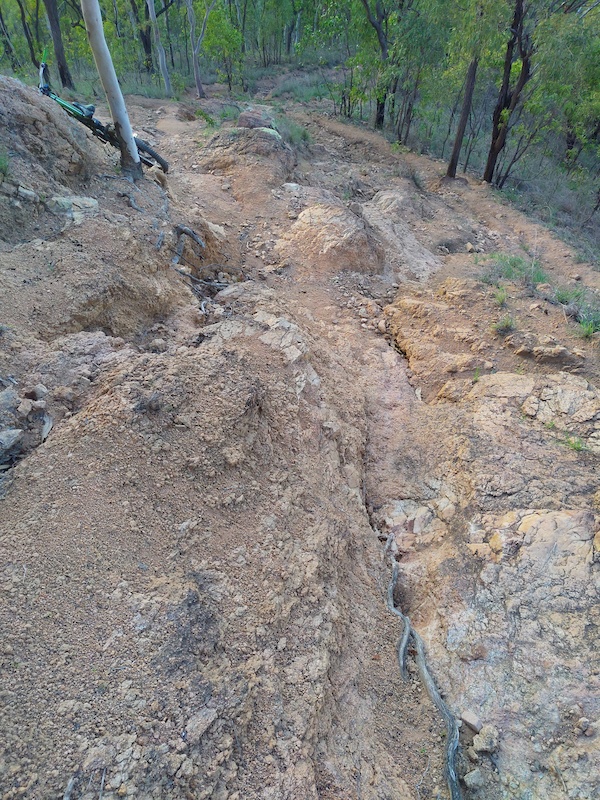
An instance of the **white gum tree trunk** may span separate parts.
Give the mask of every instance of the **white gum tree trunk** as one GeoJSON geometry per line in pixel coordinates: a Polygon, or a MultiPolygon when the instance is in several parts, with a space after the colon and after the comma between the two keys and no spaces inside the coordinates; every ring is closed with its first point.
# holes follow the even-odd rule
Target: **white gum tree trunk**
{"type": "Polygon", "coordinates": [[[141,163],[124,100],[118,81],[110,53],[105,39],[101,14],[98,0],[81,0],[81,7],[91,48],[102,85],[106,95],[117,136],[121,144],[121,166],[124,173],[136,179],[142,176],[141,163]]]}
{"type": "Polygon", "coordinates": [[[155,43],[158,54],[160,70],[167,96],[172,98],[173,94],[167,64],[165,51],[161,41],[159,28],[155,8],[154,0],[147,0],[147,5],[155,39],[155,43]]]}

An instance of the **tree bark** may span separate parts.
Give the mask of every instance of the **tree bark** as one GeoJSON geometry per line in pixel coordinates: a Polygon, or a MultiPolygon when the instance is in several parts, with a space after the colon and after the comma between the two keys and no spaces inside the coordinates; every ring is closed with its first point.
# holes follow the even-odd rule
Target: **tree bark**
{"type": "Polygon", "coordinates": [[[206,95],[202,83],[198,58],[200,51],[206,32],[209,16],[216,4],[216,0],[211,0],[210,5],[207,6],[199,36],[196,39],[196,19],[193,7],[193,0],[185,0],[190,30],[190,39],[192,48],[194,75],[198,99],[206,98],[206,95]]]}
{"type": "Polygon", "coordinates": [[[39,69],[40,63],[36,56],[35,50],[32,38],[31,31],[27,22],[23,0],[17,0],[20,12],[21,20],[24,34],[27,42],[31,60],[36,69],[39,69]]]}
{"type": "MultiPolygon", "coordinates": [[[[375,7],[375,15],[368,0],[362,0],[362,1],[368,21],[375,31],[377,36],[380,48],[382,65],[385,65],[388,59],[389,49],[389,44],[386,31],[386,26],[389,15],[389,11],[385,9],[378,0],[375,7]]],[[[384,87],[378,87],[376,102],[375,123],[375,128],[380,129],[384,128],[386,102],[389,90],[389,84],[384,87]]]]}
{"type": "Polygon", "coordinates": [[[474,57],[469,65],[466,79],[462,110],[452,153],[446,175],[450,178],[455,178],[461,149],[468,120],[476,81],[476,76],[478,64],[478,58],[474,57]]]}
{"type": "Polygon", "coordinates": [[[510,118],[518,103],[524,87],[531,76],[531,66],[532,46],[525,40],[523,25],[526,11],[523,0],[515,0],[515,6],[511,30],[511,36],[507,43],[504,62],[502,82],[493,114],[493,124],[491,141],[483,177],[484,182],[492,183],[498,158],[505,146],[509,127],[510,118]],[[517,44],[519,48],[521,61],[521,70],[514,89],[510,89],[510,80],[517,44]]]}
{"type": "Polygon", "coordinates": [[[173,95],[169,74],[166,61],[166,54],[160,38],[160,33],[157,21],[156,12],[154,4],[154,0],[147,0],[147,5],[154,34],[156,49],[158,53],[159,67],[164,84],[166,93],[168,97],[172,97],[173,95]]]}
{"type": "Polygon", "coordinates": [[[12,68],[16,73],[20,66],[19,61],[3,16],[0,8],[0,32],[5,43],[4,50],[5,48],[5,53],[9,60],[12,68]]]}
{"type": "Polygon", "coordinates": [[[104,35],[101,13],[98,0],[81,0],[81,5],[89,41],[101,82],[107,98],[117,137],[121,145],[121,166],[124,173],[134,179],[142,178],[142,169],[129,118],[112,60],[104,35]]]}
{"type": "Polygon", "coordinates": [[[75,88],[73,80],[66,60],[56,0],[43,0],[47,13],[50,29],[57,65],[62,86],[71,89],[75,88]]]}
{"type": "Polygon", "coordinates": [[[152,73],[154,69],[152,46],[152,40],[150,27],[148,23],[149,19],[148,9],[145,10],[145,15],[148,19],[141,20],[139,9],[136,0],[130,0],[130,4],[137,26],[144,53],[144,67],[148,73],[152,73]]]}

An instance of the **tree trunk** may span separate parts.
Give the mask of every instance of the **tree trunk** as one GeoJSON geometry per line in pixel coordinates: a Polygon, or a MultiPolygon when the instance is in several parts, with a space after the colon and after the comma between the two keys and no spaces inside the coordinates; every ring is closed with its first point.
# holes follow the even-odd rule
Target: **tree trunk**
{"type": "Polygon", "coordinates": [[[531,63],[532,49],[530,45],[524,41],[523,26],[526,11],[523,0],[515,0],[515,6],[511,30],[511,36],[507,44],[504,62],[502,82],[493,114],[493,124],[491,141],[483,177],[484,182],[492,183],[498,158],[505,146],[509,127],[510,117],[515,109],[525,85],[531,77],[531,63]],[[514,89],[509,88],[512,69],[515,59],[515,49],[518,43],[521,60],[521,70],[514,89]]]}
{"type": "Polygon", "coordinates": [[[206,98],[206,94],[202,84],[199,64],[198,59],[200,51],[206,32],[209,17],[216,4],[217,0],[212,0],[206,9],[200,33],[196,40],[196,19],[193,7],[193,0],[185,0],[190,30],[190,38],[192,47],[193,59],[194,75],[198,99],[206,98]]]}
{"type": "Polygon", "coordinates": [[[506,145],[510,118],[516,107],[524,87],[531,75],[529,59],[523,59],[521,63],[521,71],[515,88],[509,95],[508,104],[501,107],[499,102],[494,111],[494,121],[491,142],[483,178],[485,182],[492,183],[498,157],[506,145]]]}
{"type": "Polygon", "coordinates": [[[478,58],[475,56],[469,65],[466,79],[462,110],[452,153],[446,175],[450,178],[455,178],[460,154],[471,107],[476,80],[476,76],[478,64],[478,58]]]}
{"type": "Polygon", "coordinates": [[[185,0],[190,31],[189,30],[192,55],[194,78],[196,87],[197,97],[200,99],[207,97],[202,84],[200,69],[196,52],[196,18],[192,0],[185,0]]]}
{"type": "Polygon", "coordinates": [[[104,35],[101,13],[98,0],[81,0],[81,5],[89,41],[101,82],[107,98],[117,137],[121,145],[121,166],[124,173],[134,179],[142,178],[142,169],[138,151],[136,146],[127,111],[109,50],[104,35]]]}
{"type": "MultiPolygon", "coordinates": [[[[378,0],[375,7],[375,16],[369,4],[369,0],[362,0],[368,20],[370,24],[376,32],[380,48],[382,65],[385,66],[388,59],[389,48],[389,44],[387,36],[387,22],[391,11],[384,8],[378,0]]],[[[389,89],[389,85],[383,89],[378,87],[376,102],[375,123],[375,129],[383,129],[385,118],[385,109],[386,101],[389,89]]]]}
{"type": "Polygon", "coordinates": [[[376,101],[375,124],[375,129],[382,129],[384,125],[385,115],[386,98],[385,96],[382,98],[378,97],[376,101]]]}
{"type": "Polygon", "coordinates": [[[4,50],[5,50],[5,54],[8,58],[10,62],[12,70],[16,72],[20,66],[15,50],[3,17],[1,9],[0,10],[0,32],[5,43],[4,50]]]}
{"type": "Polygon", "coordinates": [[[35,50],[32,38],[31,31],[27,22],[23,0],[17,0],[19,8],[23,30],[27,43],[31,60],[36,69],[39,69],[40,63],[36,56],[35,50]]]}
{"type": "Polygon", "coordinates": [[[71,89],[75,88],[74,84],[66,59],[64,49],[56,0],[43,0],[47,13],[50,29],[57,65],[62,86],[71,89]]]}
{"type": "Polygon", "coordinates": [[[154,0],[147,0],[147,5],[154,34],[156,49],[158,53],[159,67],[164,84],[166,95],[171,98],[173,94],[166,59],[165,51],[160,38],[160,33],[157,21],[154,0]]]}
{"type": "MultiPolygon", "coordinates": [[[[152,73],[154,69],[152,47],[152,38],[149,24],[144,20],[141,19],[139,9],[136,0],[130,0],[130,4],[135,20],[144,52],[144,67],[147,73],[152,73]]],[[[147,7],[144,15],[149,19],[147,7]]]]}
{"type": "Polygon", "coordinates": [[[163,10],[165,17],[165,23],[167,34],[167,39],[169,50],[170,59],[172,68],[175,69],[175,65],[170,25],[168,10],[167,0],[162,0],[163,4],[163,10]]]}

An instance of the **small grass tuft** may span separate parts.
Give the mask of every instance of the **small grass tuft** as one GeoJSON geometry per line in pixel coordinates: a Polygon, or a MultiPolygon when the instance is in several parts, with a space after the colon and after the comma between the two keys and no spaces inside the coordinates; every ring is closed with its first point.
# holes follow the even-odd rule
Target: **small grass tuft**
{"type": "Polygon", "coordinates": [[[277,121],[277,129],[283,139],[289,144],[296,147],[309,145],[311,141],[310,133],[306,128],[287,118],[279,118],[277,121]]]}
{"type": "Polygon", "coordinates": [[[240,110],[237,106],[233,105],[225,105],[219,112],[219,117],[221,121],[228,121],[237,120],[240,115],[240,110]]]}
{"type": "Polygon", "coordinates": [[[583,321],[578,324],[578,332],[581,337],[585,339],[589,339],[593,336],[596,331],[595,324],[591,321],[583,321]]]}
{"type": "Polygon", "coordinates": [[[9,173],[9,157],[7,151],[3,149],[0,149],[0,179],[7,177],[9,173]]]}
{"type": "Polygon", "coordinates": [[[492,325],[492,329],[497,335],[501,336],[505,336],[514,331],[516,327],[514,320],[511,315],[505,315],[505,316],[492,325]]]}
{"type": "Polygon", "coordinates": [[[564,444],[574,451],[579,452],[586,450],[587,448],[584,442],[580,437],[567,435],[564,440],[564,444]]]}
{"type": "Polygon", "coordinates": [[[198,106],[194,111],[194,116],[197,118],[202,119],[211,127],[215,127],[217,123],[214,118],[203,109],[198,106]]]}
{"type": "Polygon", "coordinates": [[[499,253],[491,255],[488,269],[481,279],[486,283],[498,285],[501,279],[521,283],[528,287],[533,288],[539,284],[549,282],[549,278],[536,259],[527,260],[520,256],[506,253],[499,253]]]}
{"type": "Polygon", "coordinates": [[[566,306],[582,302],[585,297],[585,289],[582,287],[576,287],[572,288],[566,287],[555,287],[553,298],[556,303],[566,306]]]}
{"type": "Polygon", "coordinates": [[[505,307],[506,305],[508,295],[505,287],[501,286],[497,290],[494,295],[494,300],[496,304],[500,307],[505,307]]]}

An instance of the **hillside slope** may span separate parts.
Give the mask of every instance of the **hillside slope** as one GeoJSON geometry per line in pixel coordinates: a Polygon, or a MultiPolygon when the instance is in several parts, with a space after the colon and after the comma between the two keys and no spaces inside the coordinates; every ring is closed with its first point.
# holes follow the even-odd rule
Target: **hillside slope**
{"type": "MultiPolygon", "coordinates": [[[[446,798],[444,722],[426,694],[410,650],[407,682],[401,679],[396,650],[403,625],[385,606],[393,558],[400,566],[394,599],[424,639],[429,666],[450,709],[463,721],[458,769],[464,798],[592,799],[600,790],[598,619],[600,401],[598,337],[582,338],[555,290],[571,291],[569,303],[595,302],[600,276],[544,230],[502,205],[474,181],[440,182],[440,165],[411,154],[394,154],[382,137],[306,108],[288,109],[288,116],[308,129],[312,141],[295,150],[271,130],[223,126],[216,133],[180,104],[130,98],[134,125],[173,163],[166,187],[148,178],[134,188],[114,172],[114,157],[65,123],[46,98],[2,82],[0,109],[27,102],[57,148],[54,173],[31,146],[27,119],[11,130],[7,149],[31,160],[30,178],[18,160],[1,187],[0,298],[1,625],[0,782],[2,798],[293,798],[446,798]],[[206,248],[184,236],[181,262],[173,266],[180,224],[196,231],[206,248]],[[90,164],[65,178],[84,153],[90,164]]],[[[205,107],[216,117],[221,102],[213,99],[205,107]]]]}

